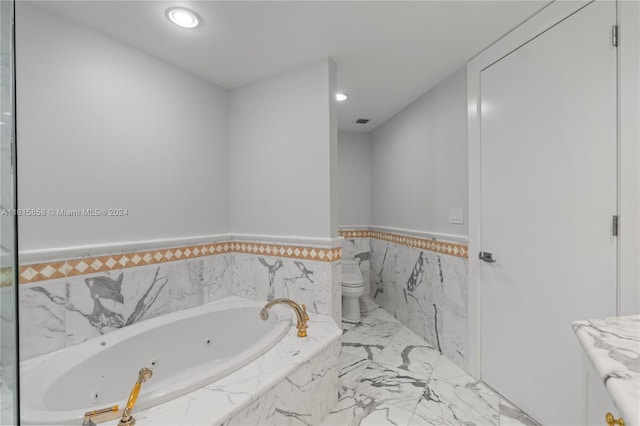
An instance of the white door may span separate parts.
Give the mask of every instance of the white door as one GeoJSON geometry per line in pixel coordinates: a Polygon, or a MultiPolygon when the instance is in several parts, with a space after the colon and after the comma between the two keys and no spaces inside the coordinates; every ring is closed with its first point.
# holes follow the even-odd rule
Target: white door
{"type": "Polygon", "coordinates": [[[574,320],[616,315],[616,242],[612,232],[612,216],[616,214],[617,150],[616,49],[611,42],[611,30],[616,21],[614,1],[598,1],[588,5],[481,72],[481,246],[483,251],[492,253],[496,263],[481,263],[482,377],[491,386],[545,425],[580,425],[584,419],[584,396],[581,390],[581,351],[571,327],[574,320]]]}

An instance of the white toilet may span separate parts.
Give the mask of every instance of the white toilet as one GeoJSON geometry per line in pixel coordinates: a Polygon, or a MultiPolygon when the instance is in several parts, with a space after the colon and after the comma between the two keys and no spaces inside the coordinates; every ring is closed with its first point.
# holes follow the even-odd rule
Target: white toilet
{"type": "Polygon", "coordinates": [[[342,292],[342,320],[346,322],[355,323],[359,322],[361,318],[359,298],[364,295],[364,280],[360,270],[358,264],[355,260],[343,259],[342,262],[341,288],[342,292]]]}

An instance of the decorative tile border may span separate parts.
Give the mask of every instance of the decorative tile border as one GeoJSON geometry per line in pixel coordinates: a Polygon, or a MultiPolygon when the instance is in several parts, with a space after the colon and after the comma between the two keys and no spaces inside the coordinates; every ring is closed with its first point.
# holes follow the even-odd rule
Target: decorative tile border
{"type": "MultiPolygon", "coordinates": [[[[156,250],[149,250],[113,255],[82,258],[34,264],[21,265],[19,269],[19,284],[26,284],[54,279],[155,264],[226,253],[239,253],[329,262],[340,260],[342,256],[341,248],[320,248],[288,245],[229,241],[156,250]]],[[[339,230],[339,235],[347,239],[362,238],[373,238],[420,249],[468,259],[468,246],[459,244],[393,233],[368,230],[339,230]]],[[[10,270],[3,272],[2,283],[9,286],[10,270]]]]}
{"type": "Polygon", "coordinates": [[[339,230],[338,233],[341,236],[347,239],[367,238],[371,238],[371,235],[372,231],[370,230],[339,230]]]}
{"type": "Polygon", "coordinates": [[[463,258],[468,258],[468,246],[460,244],[445,242],[432,239],[421,238],[412,236],[385,232],[368,230],[341,230],[337,233],[345,238],[349,239],[360,238],[372,238],[425,250],[463,258]]]}
{"type": "Polygon", "coordinates": [[[21,265],[19,269],[19,284],[25,284],[54,279],[141,266],[195,258],[226,253],[239,253],[290,258],[326,262],[333,262],[341,259],[341,248],[320,248],[245,242],[216,242],[216,243],[128,253],[95,257],[91,257],[35,264],[21,265]]]}
{"type": "Polygon", "coordinates": [[[4,267],[0,268],[0,287],[5,287],[13,285],[14,281],[14,279],[13,275],[14,271],[12,267],[4,267]]]}

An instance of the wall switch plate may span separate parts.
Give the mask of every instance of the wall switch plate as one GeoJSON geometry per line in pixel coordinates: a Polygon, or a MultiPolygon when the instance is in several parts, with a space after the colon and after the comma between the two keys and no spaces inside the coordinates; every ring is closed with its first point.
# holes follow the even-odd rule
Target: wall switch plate
{"type": "Polygon", "coordinates": [[[464,218],[463,209],[461,208],[450,208],[449,211],[449,223],[452,224],[464,224],[464,218]]]}

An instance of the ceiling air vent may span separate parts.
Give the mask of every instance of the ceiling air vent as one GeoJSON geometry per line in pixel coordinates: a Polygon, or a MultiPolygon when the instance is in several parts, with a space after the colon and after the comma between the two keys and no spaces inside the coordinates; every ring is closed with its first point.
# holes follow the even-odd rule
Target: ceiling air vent
{"type": "Polygon", "coordinates": [[[360,118],[356,120],[355,123],[360,124],[365,124],[369,122],[370,120],[368,119],[360,118]]]}

